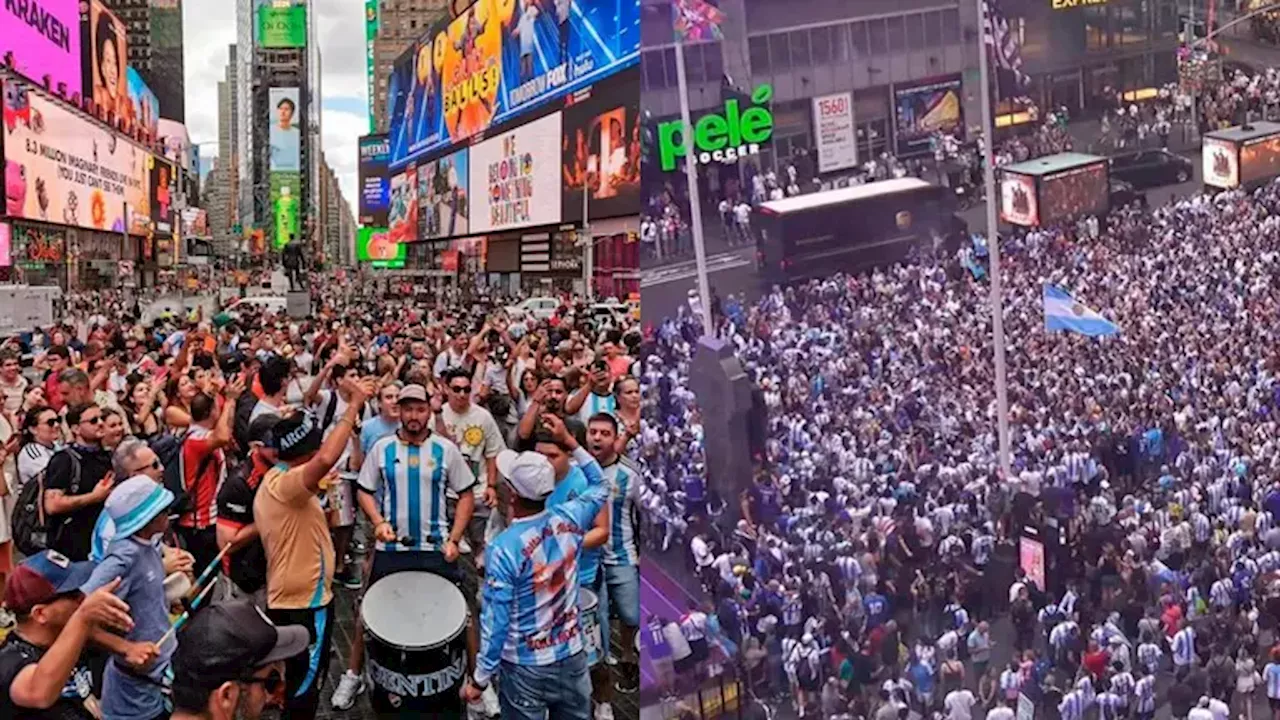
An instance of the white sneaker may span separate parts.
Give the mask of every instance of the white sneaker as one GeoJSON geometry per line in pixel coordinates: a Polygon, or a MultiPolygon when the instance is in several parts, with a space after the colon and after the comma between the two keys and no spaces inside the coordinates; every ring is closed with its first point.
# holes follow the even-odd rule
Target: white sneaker
{"type": "Polygon", "coordinates": [[[611,705],[610,703],[602,703],[597,705],[594,715],[594,720],[614,720],[614,716],[611,705]]]}
{"type": "Polygon", "coordinates": [[[457,544],[459,553],[463,555],[471,555],[472,549],[467,537],[462,537],[457,544]]]}
{"type": "Polygon", "coordinates": [[[348,669],[341,677],[338,686],[335,690],[331,699],[331,704],[334,709],[345,711],[352,709],[358,696],[366,691],[367,686],[364,678],[348,669]]]}
{"type": "Polygon", "coordinates": [[[495,718],[501,716],[501,708],[494,684],[491,683],[482,693],[482,701],[487,715],[491,718],[495,718]]]}

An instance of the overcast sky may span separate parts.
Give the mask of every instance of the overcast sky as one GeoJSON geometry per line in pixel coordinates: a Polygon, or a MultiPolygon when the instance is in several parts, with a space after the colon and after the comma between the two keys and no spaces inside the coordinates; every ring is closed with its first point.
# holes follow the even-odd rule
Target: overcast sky
{"type": "MultiPolygon", "coordinates": [[[[324,154],[337,175],[344,195],[355,212],[357,139],[368,131],[364,42],[364,3],[357,0],[310,0],[322,57],[322,125],[324,154]]],[[[226,0],[186,0],[183,4],[186,113],[186,123],[193,143],[212,143],[201,148],[202,157],[217,153],[217,82],[224,78],[229,46],[236,41],[235,4],[226,0]]]]}

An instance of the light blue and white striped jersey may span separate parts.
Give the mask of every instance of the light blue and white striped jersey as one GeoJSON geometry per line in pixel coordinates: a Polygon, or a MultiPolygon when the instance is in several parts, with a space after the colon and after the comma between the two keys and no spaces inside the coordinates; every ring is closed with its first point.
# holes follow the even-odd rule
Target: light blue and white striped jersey
{"type": "Polygon", "coordinates": [[[1139,664],[1149,673],[1153,673],[1158,669],[1163,653],[1162,648],[1158,645],[1150,642],[1140,644],[1137,650],[1137,656],[1139,664]]]}
{"type": "Polygon", "coordinates": [[[1214,606],[1221,608],[1231,607],[1234,603],[1234,587],[1230,578],[1220,578],[1211,585],[1210,592],[1210,599],[1214,606]]]}
{"type": "Polygon", "coordinates": [[[1097,695],[1095,700],[1099,709],[1099,720],[1117,720],[1121,717],[1125,702],[1119,695],[1111,692],[1104,692],[1097,695]]]}
{"type": "Polygon", "coordinates": [[[1172,653],[1174,665],[1179,667],[1192,665],[1195,659],[1195,641],[1194,630],[1189,626],[1177,631],[1172,640],[1172,653]]]}
{"type": "Polygon", "coordinates": [[[606,483],[611,489],[610,516],[610,537],[604,548],[603,559],[604,564],[618,566],[636,566],[639,562],[639,554],[635,531],[635,523],[640,486],[640,472],[626,457],[619,457],[617,461],[603,469],[606,483]]]}
{"type": "Polygon", "coordinates": [[[1110,691],[1122,698],[1124,705],[1127,705],[1130,697],[1134,691],[1135,681],[1132,674],[1128,672],[1119,672],[1112,676],[1110,682],[1110,691]]]}
{"type": "Polygon", "coordinates": [[[485,561],[486,573],[482,604],[481,637],[475,680],[485,685],[498,670],[501,660],[523,666],[547,666],[571,657],[583,651],[584,643],[580,626],[578,562],[585,536],[609,496],[599,465],[586,450],[579,448],[573,453],[589,483],[586,493],[530,517],[516,519],[487,546],[485,561]]]}
{"type": "Polygon", "coordinates": [[[359,489],[374,495],[381,512],[401,539],[407,538],[413,542],[376,543],[376,550],[388,552],[423,551],[442,551],[453,525],[448,512],[446,494],[451,490],[456,493],[466,492],[477,482],[465,459],[452,441],[432,432],[421,444],[408,444],[397,434],[384,437],[373,444],[363,463],[358,479],[359,489]]]}
{"type": "Polygon", "coordinates": [[[1155,682],[1155,675],[1149,674],[1137,681],[1134,688],[1134,694],[1136,698],[1136,710],[1140,713],[1153,713],[1156,709],[1155,682]]]}
{"type": "Polygon", "coordinates": [[[1074,690],[1065,694],[1059,706],[1059,711],[1061,720],[1082,720],[1086,709],[1083,695],[1080,691],[1074,690]]]}
{"type": "Polygon", "coordinates": [[[586,399],[576,415],[584,425],[588,424],[590,418],[595,415],[601,413],[613,414],[618,406],[615,394],[599,395],[593,391],[588,394],[586,399]]]}
{"type": "Polygon", "coordinates": [[[1266,686],[1267,697],[1274,700],[1280,700],[1280,663],[1272,662],[1266,665],[1263,672],[1263,676],[1266,686]]]}

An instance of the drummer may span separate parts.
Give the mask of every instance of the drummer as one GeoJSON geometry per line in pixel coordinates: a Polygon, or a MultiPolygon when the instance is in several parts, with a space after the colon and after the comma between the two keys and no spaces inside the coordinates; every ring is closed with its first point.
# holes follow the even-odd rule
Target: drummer
{"type": "MultiPolygon", "coordinates": [[[[434,412],[423,385],[409,384],[399,392],[400,426],[398,431],[373,443],[363,463],[358,480],[360,507],[373,524],[376,543],[368,585],[372,586],[383,577],[401,571],[429,572],[440,575],[459,585],[471,606],[475,604],[474,593],[468,593],[463,585],[463,575],[458,565],[459,543],[466,533],[474,508],[475,499],[472,489],[476,481],[463,455],[452,441],[430,429],[434,412]],[[454,518],[448,518],[445,497],[450,490],[459,497],[454,518]]],[[[473,608],[468,634],[469,660],[473,666],[478,643],[477,614],[473,608]]]]}
{"type": "Polygon", "coordinates": [[[510,526],[489,544],[486,559],[486,582],[484,587],[481,650],[474,671],[461,691],[468,703],[478,700],[496,675],[503,720],[584,719],[591,717],[591,683],[578,612],[578,562],[586,536],[609,500],[600,465],[578,442],[559,417],[548,413],[542,417],[545,439],[564,449],[577,463],[588,483],[584,493],[551,509],[548,500],[556,489],[556,470],[544,453],[503,451],[496,460],[500,473],[511,490],[510,526]],[[518,608],[538,607],[538,612],[518,612],[518,608]]]}

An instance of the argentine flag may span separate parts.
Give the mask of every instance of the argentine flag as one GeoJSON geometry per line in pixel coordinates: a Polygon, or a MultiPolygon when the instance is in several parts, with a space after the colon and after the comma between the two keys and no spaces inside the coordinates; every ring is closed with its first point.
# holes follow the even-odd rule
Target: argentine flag
{"type": "Polygon", "coordinates": [[[1078,302],[1066,291],[1056,286],[1048,285],[1044,287],[1043,299],[1045,328],[1049,331],[1071,331],[1091,337],[1098,337],[1119,334],[1120,330],[1118,326],[1095,311],[1078,302]]]}

